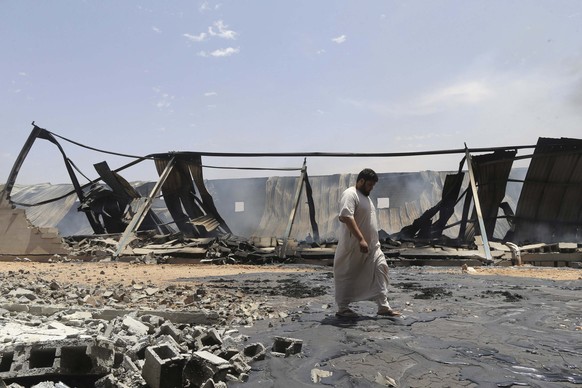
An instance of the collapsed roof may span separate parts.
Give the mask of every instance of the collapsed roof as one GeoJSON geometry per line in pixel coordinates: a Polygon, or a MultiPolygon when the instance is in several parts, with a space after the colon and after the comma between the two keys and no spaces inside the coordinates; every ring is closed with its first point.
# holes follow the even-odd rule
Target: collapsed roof
{"type": "MultiPolygon", "coordinates": [[[[447,243],[457,245],[472,244],[476,235],[481,236],[485,247],[489,240],[516,243],[572,241],[580,243],[582,222],[582,140],[540,138],[535,146],[500,147],[488,149],[436,151],[431,153],[464,153],[457,172],[450,174],[426,172],[415,174],[423,176],[425,188],[410,200],[393,201],[411,194],[401,192],[413,174],[384,174],[373,192],[375,200],[382,197],[390,198],[390,206],[378,210],[379,226],[395,239],[447,243]],[[524,180],[512,177],[514,159],[532,158],[524,180]],[[534,148],[533,154],[517,157],[517,149],[534,148]],[[508,189],[508,184],[517,184],[522,190],[508,189]],[[466,162],[468,171],[462,170],[466,162]]],[[[1,243],[3,254],[34,254],[51,253],[55,246],[38,249],[43,244],[24,239],[19,245],[14,241],[13,219],[18,209],[46,204],[75,196],[78,210],[84,214],[94,234],[122,234],[116,254],[121,254],[124,245],[139,231],[152,230],[160,234],[177,233],[186,237],[210,237],[233,233],[226,220],[220,213],[213,198],[204,181],[202,157],[211,154],[192,152],[160,153],[138,158],[128,165],[112,170],[105,161],[94,164],[99,177],[84,185],[80,184],[75,173],[75,165],[65,154],[57,139],[62,137],[35,125],[18,158],[0,195],[0,240],[11,244],[1,243]],[[43,139],[55,144],[61,153],[74,190],[32,203],[16,202],[11,196],[19,170],[36,139],[43,139]],[[120,175],[121,170],[145,160],[153,160],[160,179],[144,194],[140,193],[120,175]],[[154,203],[159,204],[162,200],[167,210],[162,214],[153,210],[154,203]]],[[[262,235],[289,238],[293,227],[295,236],[309,236],[316,240],[333,238],[337,222],[335,215],[337,196],[356,179],[353,173],[308,179],[305,161],[299,178],[270,178],[266,180],[262,215],[255,231],[262,235]],[[304,192],[307,199],[306,205],[300,199],[304,192]]],[[[339,154],[305,153],[301,154],[261,154],[272,156],[341,156],[390,157],[404,154],[339,154]]],[[[217,154],[224,156],[258,156],[246,154],[217,154]]],[[[426,152],[407,155],[431,154],[426,152]]]]}

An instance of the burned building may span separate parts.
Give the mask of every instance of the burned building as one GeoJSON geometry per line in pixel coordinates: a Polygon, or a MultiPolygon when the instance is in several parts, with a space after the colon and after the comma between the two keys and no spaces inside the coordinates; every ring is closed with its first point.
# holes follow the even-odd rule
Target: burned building
{"type": "MultiPolygon", "coordinates": [[[[210,154],[189,152],[160,153],[139,157],[130,164],[112,170],[104,160],[93,165],[99,177],[83,185],[78,182],[74,164],[65,154],[57,139],[58,135],[35,126],[14,166],[1,194],[1,238],[12,243],[2,244],[4,255],[27,254],[46,254],[58,251],[58,235],[115,235],[117,239],[116,255],[121,255],[137,234],[147,231],[159,235],[176,235],[182,238],[213,238],[228,235],[302,241],[312,239],[319,243],[334,242],[337,225],[336,207],[341,192],[355,181],[356,174],[339,174],[327,176],[307,176],[306,157],[343,156],[319,153],[285,154],[305,158],[299,177],[276,177],[209,181],[204,179],[202,158],[210,154]],[[47,140],[55,145],[62,154],[71,185],[16,186],[17,173],[36,139],[47,140]],[[159,177],[155,182],[131,184],[122,177],[123,169],[141,162],[153,162],[159,177]],[[16,226],[15,219],[20,220],[19,232],[30,221],[28,240],[15,244],[13,237],[16,226]],[[32,235],[42,236],[34,243],[32,235]],[[25,223],[24,208],[28,219],[25,223]]],[[[464,149],[432,152],[459,153],[461,159],[457,170],[448,172],[380,173],[380,180],[371,196],[378,208],[379,225],[384,235],[392,239],[427,244],[442,244],[473,249],[477,244],[489,260],[490,243],[525,245],[533,243],[580,242],[582,221],[580,199],[582,192],[581,140],[540,138],[537,145],[480,149],[464,149]],[[531,157],[529,169],[515,169],[512,162],[531,157]],[[534,149],[531,155],[517,156],[518,150],[534,149]]],[[[345,155],[345,157],[389,157],[403,154],[345,155]]],[[[218,154],[218,156],[242,156],[238,154],[218,154]]],[[[283,156],[279,154],[265,154],[272,157],[283,156]]]]}

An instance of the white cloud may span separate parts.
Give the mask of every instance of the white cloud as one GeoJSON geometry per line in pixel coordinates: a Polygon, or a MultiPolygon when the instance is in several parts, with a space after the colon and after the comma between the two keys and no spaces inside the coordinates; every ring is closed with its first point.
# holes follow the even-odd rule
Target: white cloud
{"type": "Polygon", "coordinates": [[[207,36],[207,34],[203,32],[198,35],[184,34],[182,35],[185,37],[189,40],[195,42],[200,42],[205,40],[207,36]]]}
{"type": "Polygon", "coordinates": [[[199,10],[201,13],[213,10],[217,10],[221,8],[221,4],[219,3],[213,6],[212,8],[210,5],[207,1],[205,1],[200,5],[199,10]]]}
{"type": "Polygon", "coordinates": [[[453,84],[437,89],[425,92],[420,95],[402,103],[395,103],[378,101],[356,100],[345,99],[344,102],[358,108],[372,111],[376,113],[393,117],[418,116],[424,116],[445,111],[451,111],[457,108],[462,107],[479,104],[493,98],[496,94],[494,87],[481,81],[468,81],[453,84]]]}
{"type": "Polygon", "coordinates": [[[214,21],[213,26],[216,27],[217,31],[214,30],[212,26],[208,28],[208,31],[211,36],[216,36],[221,38],[233,40],[237,37],[238,33],[232,30],[228,30],[228,26],[224,24],[223,20],[219,20],[215,22],[214,21]]]}
{"type": "Polygon", "coordinates": [[[326,51],[325,49],[321,49],[316,52],[318,55],[324,54],[326,51]]]}
{"type": "Polygon", "coordinates": [[[19,72],[18,75],[21,76],[27,76],[27,73],[25,72],[19,72]]]}
{"type": "Polygon", "coordinates": [[[237,54],[240,52],[240,48],[234,48],[230,47],[222,49],[218,49],[209,53],[205,51],[202,51],[197,54],[203,57],[210,57],[208,56],[217,57],[227,57],[232,55],[237,54]]]}
{"type": "Polygon", "coordinates": [[[157,33],[161,33],[161,29],[157,28],[159,27],[154,26],[153,25],[152,30],[157,33]]]}
{"type": "Polygon", "coordinates": [[[176,97],[167,93],[162,93],[162,89],[158,87],[154,87],[153,90],[158,96],[157,102],[156,103],[156,107],[161,110],[167,110],[172,111],[170,108],[175,98],[176,97]]]}
{"type": "Polygon", "coordinates": [[[161,95],[161,97],[156,104],[157,108],[161,109],[164,108],[169,108],[171,105],[171,103],[174,98],[174,96],[171,96],[165,93],[161,95]]]}
{"type": "Polygon", "coordinates": [[[204,96],[208,97],[212,96],[216,96],[218,94],[215,92],[208,92],[204,93],[204,96]]]}
{"type": "Polygon", "coordinates": [[[347,39],[346,35],[343,35],[330,39],[334,42],[338,44],[340,44],[344,43],[347,39]]]}
{"type": "Polygon", "coordinates": [[[491,146],[517,144],[535,144],[536,137],[567,137],[580,138],[579,125],[582,114],[579,107],[582,102],[582,74],[570,72],[571,68],[559,65],[516,72],[501,72],[490,68],[462,76],[463,81],[455,81],[438,88],[428,88],[411,97],[396,95],[387,101],[359,100],[344,100],[343,102],[365,112],[370,116],[378,115],[373,121],[383,128],[387,128],[385,136],[390,136],[404,148],[444,149],[450,148],[451,138],[459,143],[459,149],[465,142],[470,146],[491,146]]]}
{"type": "Polygon", "coordinates": [[[415,104],[419,110],[433,111],[462,105],[479,103],[494,96],[494,91],[486,83],[479,81],[469,81],[455,84],[430,92],[420,97],[415,104]]]}

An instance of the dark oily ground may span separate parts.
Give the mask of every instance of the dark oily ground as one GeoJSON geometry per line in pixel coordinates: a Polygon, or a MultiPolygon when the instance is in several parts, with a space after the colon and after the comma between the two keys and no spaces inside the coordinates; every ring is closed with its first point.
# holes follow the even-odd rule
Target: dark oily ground
{"type": "Polygon", "coordinates": [[[426,267],[391,268],[391,305],[404,313],[401,318],[377,317],[375,305],[370,302],[355,303],[354,307],[362,315],[356,319],[336,318],[333,300],[333,281],[331,267],[318,272],[295,274],[275,274],[269,273],[201,278],[209,288],[240,289],[248,295],[270,296],[272,305],[287,309],[289,316],[280,320],[255,321],[252,326],[239,328],[252,342],[272,343],[273,337],[282,336],[303,340],[302,354],[285,357],[269,357],[253,364],[249,382],[239,385],[258,387],[305,387],[318,386],[351,387],[509,387],[513,386],[546,387],[582,386],[582,280],[560,281],[500,276],[486,276],[461,273],[438,273],[426,267]]]}

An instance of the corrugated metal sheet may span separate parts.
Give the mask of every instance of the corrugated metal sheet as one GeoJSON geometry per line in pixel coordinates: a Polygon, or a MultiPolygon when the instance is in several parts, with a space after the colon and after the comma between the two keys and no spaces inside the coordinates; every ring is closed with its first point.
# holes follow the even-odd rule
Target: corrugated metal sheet
{"type": "MultiPolygon", "coordinates": [[[[477,180],[479,201],[487,235],[490,238],[494,237],[500,205],[505,196],[507,181],[512,168],[513,162],[517,152],[516,150],[509,151],[505,150],[501,150],[490,154],[480,155],[472,157],[476,181],[477,180]]],[[[464,238],[468,240],[473,238],[475,229],[470,227],[464,238]]],[[[471,218],[476,220],[477,218],[475,207],[471,218]]],[[[507,230],[503,230],[501,236],[505,234],[507,230]]]]}
{"type": "Polygon", "coordinates": [[[195,219],[191,219],[190,222],[194,225],[198,226],[202,226],[209,232],[215,229],[220,226],[220,222],[213,217],[209,215],[204,215],[206,216],[202,216],[195,219]]]}
{"type": "Polygon", "coordinates": [[[513,235],[509,234],[508,238],[517,243],[534,242],[582,241],[582,140],[563,138],[559,139],[545,138],[539,138],[538,142],[531,161],[520,196],[515,216],[515,229],[513,235]]]}

